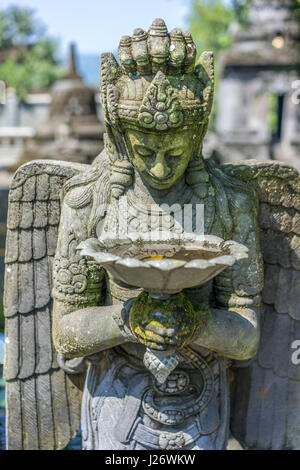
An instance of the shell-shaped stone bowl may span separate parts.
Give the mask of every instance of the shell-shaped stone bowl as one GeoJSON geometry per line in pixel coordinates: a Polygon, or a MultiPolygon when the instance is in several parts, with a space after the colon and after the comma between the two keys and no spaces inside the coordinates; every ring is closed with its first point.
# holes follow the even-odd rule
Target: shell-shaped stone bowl
{"type": "Polygon", "coordinates": [[[248,248],[234,241],[227,241],[215,236],[201,236],[185,239],[181,237],[167,240],[150,240],[139,238],[134,239],[114,240],[110,239],[105,240],[89,239],[81,243],[78,247],[82,255],[90,257],[106,269],[114,280],[128,286],[142,289],[153,295],[166,295],[178,293],[184,289],[203,285],[235,262],[248,257],[248,248]],[[189,253],[185,259],[183,254],[182,259],[176,259],[179,253],[189,253]]]}

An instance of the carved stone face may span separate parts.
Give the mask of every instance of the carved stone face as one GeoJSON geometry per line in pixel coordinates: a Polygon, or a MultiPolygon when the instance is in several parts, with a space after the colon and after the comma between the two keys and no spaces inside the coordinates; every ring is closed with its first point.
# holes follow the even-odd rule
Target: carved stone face
{"type": "Polygon", "coordinates": [[[154,189],[167,189],[173,186],[180,178],[184,173],[192,156],[194,147],[194,139],[195,131],[191,130],[173,132],[147,133],[131,129],[126,131],[126,136],[129,142],[131,148],[130,157],[133,165],[147,183],[154,189]]]}

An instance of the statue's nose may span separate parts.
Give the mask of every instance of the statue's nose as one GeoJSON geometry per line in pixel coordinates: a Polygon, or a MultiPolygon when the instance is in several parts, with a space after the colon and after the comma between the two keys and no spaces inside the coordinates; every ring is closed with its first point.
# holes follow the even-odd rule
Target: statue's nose
{"type": "Polygon", "coordinates": [[[165,159],[162,157],[158,156],[156,160],[155,165],[151,168],[150,173],[155,177],[159,179],[163,179],[169,176],[171,172],[171,170],[166,163],[165,159]]]}

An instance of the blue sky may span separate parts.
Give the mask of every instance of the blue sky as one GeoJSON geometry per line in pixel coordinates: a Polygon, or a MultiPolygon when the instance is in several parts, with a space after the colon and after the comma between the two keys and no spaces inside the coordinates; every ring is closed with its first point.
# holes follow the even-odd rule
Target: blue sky
{"type": "Polygon", "coordinates": [[[134,28],[139,27],[147,30],[154,18],[161,17],[165,20],[170,31],[175,27],[185,28],[187,24],[187,17],[189,12],[190,0],[64,0],[18,0],[12,1],[0,0],[0,9],[13,5],[27,6],[36,9],[37,14],[48,27],[48,33],[60,40],[62,46],[61,53],[65,54],[67,44],[72,41],[76,42],[80,53],[90,53],[95,54],[106,51],[113,51],[117,49],[119,37],[126,34],[131,35],[134,28]]]}

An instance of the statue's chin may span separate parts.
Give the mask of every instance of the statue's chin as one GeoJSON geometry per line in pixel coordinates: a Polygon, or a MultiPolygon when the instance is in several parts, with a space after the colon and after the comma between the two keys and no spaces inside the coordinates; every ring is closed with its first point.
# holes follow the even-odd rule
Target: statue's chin
{"type": "Polygon", "coordinates": [[[161,179],[153,177],[153,176],[147,173],[146,176],[144,173],[143,178],[150,187],[157,190],[163,190],[168,189],[175,185],[179,179],[180,178],[174,179],[174,175],[169,176],[171,177],[161,179]]]}
{"type": "Polygon", "coordinates": [[[171,181],[167,180],[155,181],[147,179],[148,180],[146,180],[150,187],[156,190],[164,190],[169,189],[175,185],[176,181],[174,182],[172,179],[171,181]]]}

